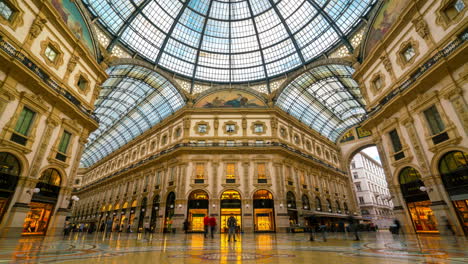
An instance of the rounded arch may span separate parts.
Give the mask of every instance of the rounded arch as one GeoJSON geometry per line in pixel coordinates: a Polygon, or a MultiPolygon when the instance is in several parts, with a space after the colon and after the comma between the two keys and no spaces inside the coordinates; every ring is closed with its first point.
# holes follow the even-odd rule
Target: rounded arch
{"type": "Polygon", "coordinates": [[[347,171],[350,172],[350,170],[348,164],[351,164],[351,162],[355,155],[359,153],[361,151],[367,148],[376,146],[377,145],[373,142],[372,137],[368,137],[368,138],[361,139],[366,141],[361,141],[356,144],[351,148],[344,153],[343,154],[344,161],[346,166],[347,166],[347,171]]]}
{"type": "Polygon", "coordinates": [[[462,200],[461,196],[465,196],[468,192],[468,180],[466,176],[468,175],[468,152],[456,150],[447,152],[440,158],[438,166],[438,171],[440,175],[441,179],[446,191],[450,197],[460,197],[456,200],[462,200]]]}
{"type": "Polygon", "coordinates": [[[188,196],[188,200],[209,200],[209,196],[207,192],[205,190],[201,189],[197,189],[192,191],[191,192],[188,196]]]}
{"type": "Polygon", "coordinates": [[[436,153],[433,157],[431,161],[431,170],[432,174],[436,175],[440,175],[439,170],[439,164],[441,160],[444,156],[450,152],[457,151],[468,153],[468,148],[467,148],[459,146],[455,147],[447,147],[442,149],[436,153]]]}
{"type": "Polygon", "coordinates": [[[288,208],[295,209],[296,207],[296,196],[293,191],[288,191],[286,195],[286,199],[287,205],[288,208]]]}
{"type": "Polygon", "coordinates": [[[171,202],[172,202],[174,206],[175,204],[176,196],[174,192],[172,191],[170,192],[166,195],[166,206],[171,202]]]}
{"type": "Polygon", "coordinates": [[[407,167],[411,167],[415,169],[419,172],[421,172],[421,171],[420,167],[415,164],[409,163],[404,163],[406,164],[402,164],[396,168],[392,177],[392,184],[395,186],[400,186],[399,180],[399,176],[401,172],[402,171],[407,167]]]}
{"type": "Polygon", "coordinates": [[[174,75],[167,72],[159,67],[156,67],[148,62],[139,59],[133,58],[119,58],[112,60],[109,64],[109,68],[110,68],[121,65],[132,65],[142,67],[155,72],[159,74],[168,80],[181,94],[184,98],[185,101],[187,101],[189,96],[188,92],[182,88],[178,82],[174,79],[174,75]]]}
{"type": "Polygon", "coordinates": [[[322,206],[322,202],[320,197],[319,196],[315,196],[315,202],[314,200],[315,206],[317,211],[321,211],[323,207],[322,206]]]}
{"type": "Polygon", "coordinates": [[[224,188],[219,192],[218,193],[217,197],[221,198],[221,196],[222,196],[224,192],[229,191],[234,191],[238,192],[241,197],[241,200],[243,196],[244,198],[244,196],[242,192],[239,188],[227,187],[226,187],[224,188]]]}
{"type": "Polygon", "coordinates": [[[238,190],[232,189],[227,189],[221,194],[220,199],[223,200],[229,199],[231,200],[233,199],[238,200],[242,200],[242,195],[238,190]],[[238,197],[235,196],[239,195],[238,196],[238,197]]]}
{"type": "Polygon", "coordinates": [[[50,168],[43,169],[39,175],[38,180],[43,183],[47,184],[61,187],[64,183],[64,178],[59,170],[58,170],[54,167],[48,167],[50,168]]]}
{"type": "Polygon", "coordinates": [[[253,200],[258,200],[267,199],[274,200],[274,198],[273,193],[269,190],[265,188],[261,188],[263,189],[257,189],[257,190],[253,192],[252,197],[253,200]]]}
{"type": "Polygon", "coordinates": [[[253,190],[250,195],[251,198],[252,196],[252,199],[255,199],[255,195],[261,191],[267,191],[271,197],[272,200],[276,199],[275,198],[274,192],[269,188],[260,188],[253,190]]]}
{"type": "Polygon", "coordinates": [[[154,195],[152,200],[153,204],[158,203],[159,205],[160,201],[160,197],[161,197],[159,193],[158,193],[154,195]]]}
{"type": "Polygon", "coordinates": [[[277,98],[289,84],[290,83],[298,77],[314,68],[321,66],[323,66],[333,64],[343,65],[347,66],[352,67],[354,63],[351,59],[345,58],[328,58],[324,59],[320,59],[312,62],[308,64],[300,70],[297,70],[287,76],[287,78],[280,86],[275,92],[275,102],[277,98]]]}
{"type": "Polygon", "coordinates": [[[57,166],[51,165],[47,166],[46,166],[40,169],[37,179],[40,179],[43,174],[46,170],[52,169],[57,171],[60,175],[61,179],[60,187],[66,187],[68,178],[66,173],[64,169],[57,166]]]}
{"type": "Polygon", "coordinates": [[[29,170],[29,163],[25,156],[22,153],[10,148],[8,148],[0,147],[0,152],[3,152],[8,153],[12,155],[19,161],[20,165],[20,169],[21,171],[19,175],[17,176],[26,176],[26,174],[29,170]]]}
{"type": "Polygon", "coordinates": [[[206,189],[202,188],[204,189],[191,189],[186,192],[185,197],[187,197],[188,200],[189,198],[194,192],[201,191],[205,192],[208,197],[209,200],[212,196],[210,192],[206,189]]]}
{"type": "Polygon", "coordinates": [[[310,210],[311,206],[310,208],[310,202],[308,197],[307,194],[303,194],[301,199],[302,201],[302,208],[306,210],[310,210]]]}

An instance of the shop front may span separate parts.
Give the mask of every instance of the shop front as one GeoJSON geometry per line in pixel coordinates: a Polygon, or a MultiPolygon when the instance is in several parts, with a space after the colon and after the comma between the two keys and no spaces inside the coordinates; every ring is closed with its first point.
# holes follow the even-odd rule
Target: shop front
{"type": "Polygon", "coordinates": [[[431,202],[427,193],[421,190],[424,185],[421,179],[421,176],[417,170],[411,167],[406,167],[400,172],[399,179],[400,186],[404,200],[405,200],[414,228],[417,233],[438,233],[437,226],[437,221],[432,209],[430,208],[431,202]]]}
{"type": "Polygon", "coordinates": [[[468,154],[460,151],[453,151],[444,155],[439,162],[439,171],[445,188],[452,202],[458,218],[463,228],[465,235],[468,235],[468,154]]]}
{"type": "Polygon", "coordinates": [[[58,171],[54,169],[47,169],[42,173],[38,183],[37,183],[36,187],[39,192],[33,192],[29,211],[24,221],[22,235],[45,235],[55,207],[60,191],[61,177],[58,171]]]}
{"type": "Polygon", "coordinates": [[[253,199],[254,215],[254,232],[275,232],[274,204],[273,195],[267,190],[259,190],[254,193],[253,199]]]}
{"type": "Polygon", "coordinates": [[[19,161],[15,156],[9,153],[4,152],[0,152],[0,223],[3,218],[3,216],[6,212],[9,205],[17,184],[21,170],[19,161]]]}
{"type": "Polygon", "coordinates": [[[298,224],[298,213],[296,203],[295,196],[290,190],[287,194],[286,200],[287,202],[287,211],[289,218],[289,224],[291,228],[296,227],[298,224]]]}
{"type": "Polygon", "coordinates": [[[204,191],[200,190],[197,190],[192,192],[189,196],[188,203],[188,215],[187,219],[189,223],[188,230],[190,232],[204,232],[204,225],[203,221],[204,217],[208,215],[209,202],[209,198],[208,194],[204,191]]]}
{"type": "Polygon", "coordinates": [[[242,227],[242,219],[241,214],[242,216],[241,203],[241,197],[240,193],[234,190],[226,190],[221,196],[221,209],[220,207],[221,213],[221,232],[227,233],[228,231],[227,220],[232,216],[236,218],[238,227],[239,227],[239,232],[242,227]]]}

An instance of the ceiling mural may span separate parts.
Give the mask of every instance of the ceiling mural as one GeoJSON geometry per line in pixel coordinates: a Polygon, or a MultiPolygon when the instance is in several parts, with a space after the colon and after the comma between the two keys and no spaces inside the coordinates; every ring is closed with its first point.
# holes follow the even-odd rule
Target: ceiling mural
{"type": "Polygon", "coordinates": [[[196,103],[194,107],[203,108],[249,108],[268,107],[262,100],[251,94],[243,91],[235,90],[227,90],[213,93],[203,98],[196,103]]]}
{"type": "Polygon", "coordinates": [[[75,35],[78,39],[82,40],[83,44],[91,51],[93,55],[96,55],[96,52],[93,40],[89,28],[76,4],[69,0],[50,0],[62,19],[67,25],[75,35]]]}

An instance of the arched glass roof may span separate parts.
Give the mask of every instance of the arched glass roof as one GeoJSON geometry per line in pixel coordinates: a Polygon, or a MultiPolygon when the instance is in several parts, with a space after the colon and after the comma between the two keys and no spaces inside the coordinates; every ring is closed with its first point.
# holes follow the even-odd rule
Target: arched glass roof
{"type": "Polygon", "coordinates": [[[185,105],[184,99],[177,89],[166,79],[159,74],[149,69],[140,66],[130,65],[118,65],[108,69],[109,77],[102,86],[102,90],[95,104],[96,108],[95,113],[99,119],[100,127],[90,135],[81,160],[81,166],[88,167],[100,160],[124,145],[185,105]]]}
{"type": "Polygon", "coordinates": [[[120,43],[150,62],[174,73],[196,80],[224,83],[239,83],[269,79],[298,68],[315,59],[339,43],[343,43],[352,52],[353,48],[347,37],[359,23],[361,17],[366,15],[376,0],[131,0],[83,0],[86,6],[113,38],[106,49],[112,50],[116,44],[120,43]]]}
{"type": "Polygon", "coordinates": [[[276,104],[282,109],[334,142],[347,130],[351,127],[359,123],[366,112],[364,105],[365,103],[360,92],[358,85],[351,76],[354,71],[351,67],[340,65],[327,65],[313,68],[302,74],[285,87],[278,98],[276,104]]]}

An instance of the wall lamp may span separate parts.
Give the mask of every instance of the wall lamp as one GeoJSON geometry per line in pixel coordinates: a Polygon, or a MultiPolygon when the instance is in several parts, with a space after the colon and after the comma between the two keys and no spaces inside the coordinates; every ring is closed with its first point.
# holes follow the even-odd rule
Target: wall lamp
{"type": "Polygon", "coordinates": [[[182,204],[180,204],[179,203],[178,208],[182,208],[182,204]]]}
{"type": "Polygon", "coordinates": [[[31,195],[36,194],[40,192],[40,188],[36,188],[38,187],[31,189],[30,189],[25,192],[29,194],[31,195]]]}
{"type": "Polygon", "coordinates": [[[247,209],[248,208],[251,206],[248,204],[245,205],[247,209]]]}
{"type": "Polygon", "coordinates": [[[419,190],[423,192],[432,192],[433,190],[433,188],[428,188],[424,186],[420,186],[422,187],[419,187],[419,190]]]}
{"type": "Polygon", "coordinates": [[[279,208],[283,208],[283,204],[281,202],[279,206],[281,207],[279,208]]]}
{"type": "Polygon", "coordinates": [[[78,196],[74,195],[72,196],[68,199],[66,200],[72,200],[76,202],[80,200],[80,198],[78,196]]]}

